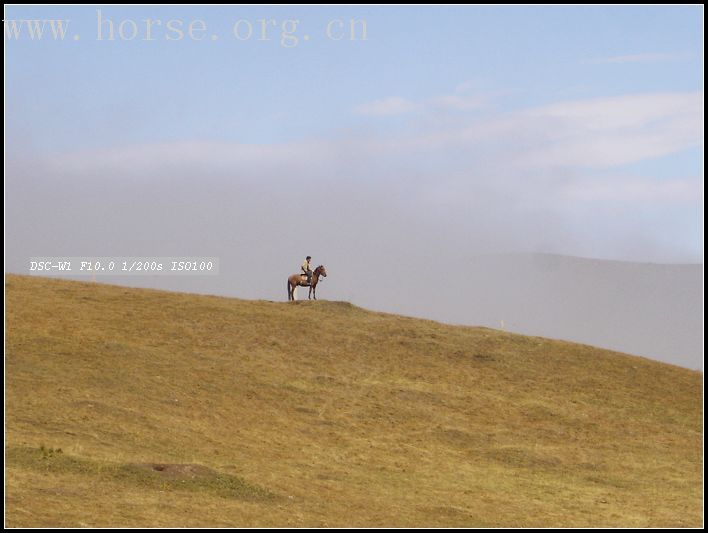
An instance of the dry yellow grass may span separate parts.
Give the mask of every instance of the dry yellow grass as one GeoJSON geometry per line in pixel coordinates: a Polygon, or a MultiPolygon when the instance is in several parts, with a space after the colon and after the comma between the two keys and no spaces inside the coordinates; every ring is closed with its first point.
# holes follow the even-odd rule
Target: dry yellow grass
{"type": "Polygon", "coordinates": [[[276,303],[184,294],[10,275],[6,277],[6,526],[702,526],[702,373],[577,344],[371,312],[340,302],[276,303]],[[200,465],[202,477],[170,476],[137,465],[153,464],[200,465]]]}

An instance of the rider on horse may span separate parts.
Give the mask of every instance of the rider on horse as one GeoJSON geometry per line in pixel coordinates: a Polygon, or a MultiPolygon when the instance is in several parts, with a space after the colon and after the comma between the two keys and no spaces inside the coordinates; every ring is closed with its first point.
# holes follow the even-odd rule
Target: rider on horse
{"type": "Polygon", "coordinates": [[[312,271],[310,267],[310,264],[311,256],[307,256],[305,260],[301,266],[301,273],[307,277],[307,284],[311,286],[312,271]]]}
{"type": "Polygon", "coordinates": [[[297,287],[308,286],[309,288],[308,299],[317,299],[316,294],[316,288],[320,280],[328,276],[325,267],[322,265],[317,266],[313,271],[310,266],[311,257],[307,256],[301,267],[300,272],[289,276],[287,281],[288,297],[288,301],[296,300],[296,291],[297,287]]]}

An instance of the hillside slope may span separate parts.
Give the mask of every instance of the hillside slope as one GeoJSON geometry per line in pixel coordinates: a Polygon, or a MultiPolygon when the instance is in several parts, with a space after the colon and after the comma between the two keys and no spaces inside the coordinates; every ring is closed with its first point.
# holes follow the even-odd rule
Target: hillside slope
{"type": "MultiPolygon", "coordinates": [[[[418,272],[377,280],[383,286],[372,289],[374,295],[366,297],[367,304],[381,310],[429,318],[453,324],[470,324],[504,329],[516,333],[562,339],[642,356],[696,370],[703,369],[703,264],[657,264],[602,260],[538,253],[485,254],[448,263],[441,283],[420,284],[416,282],[418,272]]],[[[339,278],[347,275],[332,269],[339,278]]],[[[413,266],[423,261],[410,261],[413,266]]],[[[331,294],[329,286],[324,294],[331,294]]]]}
{"type": "Polygon", "coordinates": [[[702,522],[702,373],[577,344],[370,312],[342,302],[273,303],[164,292],[12,275],[6,277],[6,526],[700,526],[702,522]]]}

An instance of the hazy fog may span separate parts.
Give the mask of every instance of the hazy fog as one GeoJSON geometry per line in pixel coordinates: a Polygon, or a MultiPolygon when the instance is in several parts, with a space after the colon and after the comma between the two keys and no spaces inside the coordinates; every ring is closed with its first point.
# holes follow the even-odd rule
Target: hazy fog
{"type": "Polygon", "coordinates": [[[218,277],[100,278],[112,283],[285,301],[285,281],[309,254],[330,273],[319,290],[320,297],[350,301],[361,306],[465,324],[480,324],[601,345],[695,367],[700,366],[702,335],[703,163],[702,9],[697,6],[633,7],[519,7],[371,8],[357,5],[326,8],[271,6],[102,6],[101,19],[203,19],[211,37],[198,41],[94,39],[97,10],[83,6],[14,6],[7,9],[6,20],[63,19],[71,22],[66,41],[38,40],[23,34],[7,39],[5,201],[6,270],[25,273],[31,256],[220,257],[218,277]],[[285,49],[277,39],[241,41],[229,29],[237,19],[299,19],[300,46],[285,49]],[[329,20],[366,20],[367,38],[332,41],[322,33],[329,20]],[[553,254],[629,262],[625,264],[556,258],[553,254]],[[645,263],[691,264],[695,266],[653,266],[645,263]]]}
{"type": "MultiPolygon", "coordinates": [[[[208,277],[111,277],[98,280],[132,286],[146,286],[257,299],[286,300],[285,277],[296,271],[305,254],[312,255],[314,264],[325,264],[330,274],[319,288],[320,298],[347,300],[364,307],[425,317],[460,324],[483,325],[515,331],[578,341],[647,356],[693,368],[702,367],[702,267],[655,265],[581,260],[529,253],[541,251],[653,258],[671,257],[672,250],[628,222],[620,225],[615,212],[615,226],[602,233],[605,218],[577,220],[559,211],[520,205],[518,194],[510,197],[482,182],[465,182],[466,196],[453,198],[449,182],[433,180],[426,172],[391,180],[380,161],[350,169],[357,179],[342,179],[337,173],[347,171],[347,165],[330,162],[310,173],[296,163],[289,165],[263,153],[263,167],[231,168],[202,164],[176,156],[176,164],[128,151],[111,159],[104,154],[94,160],[84,154],[52,161],[11,162],[7,174],[6,267],[10,272],[25,273],[30,256],[219,256],[220,275],[208,277]],[[587,239],[588,231],[577,224],[593,225],[597,240],[587,239]]],[[[346,153],[341,160],[352,164],[346,153]]]]}

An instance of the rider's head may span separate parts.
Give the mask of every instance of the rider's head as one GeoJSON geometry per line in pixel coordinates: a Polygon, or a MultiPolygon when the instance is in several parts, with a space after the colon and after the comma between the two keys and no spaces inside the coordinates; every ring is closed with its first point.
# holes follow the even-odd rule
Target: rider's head
{"type": "Polygon", "coordinates": [[[311,256],[307,256],[306,259],[308,261],[312,260],[311,259],[311,256]]]}

